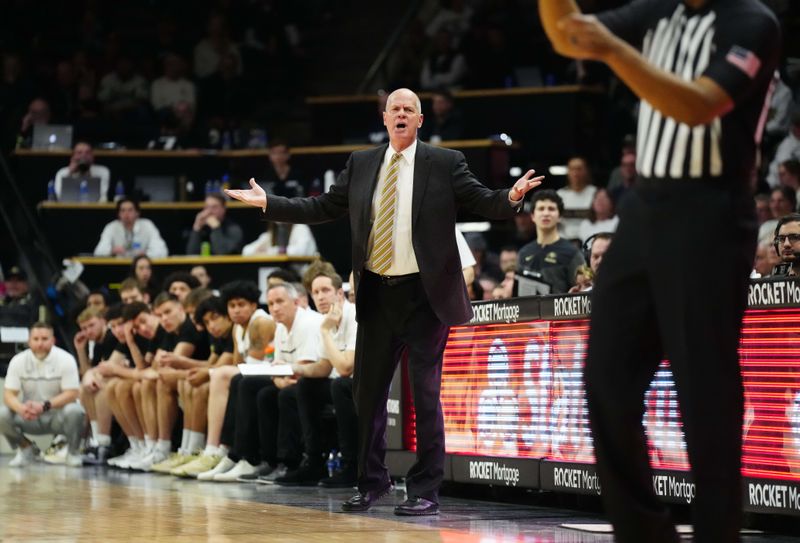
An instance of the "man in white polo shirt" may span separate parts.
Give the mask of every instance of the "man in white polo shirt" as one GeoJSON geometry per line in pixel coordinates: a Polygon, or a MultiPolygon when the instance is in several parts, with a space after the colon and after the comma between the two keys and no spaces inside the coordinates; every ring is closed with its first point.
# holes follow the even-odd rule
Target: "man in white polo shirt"
{"type": "MultiPolygon", "coordinates": [[[[332,392],[333,380],[342,375],[352,384],[351,376],[354,362],[357,326],[355,316],[355,307],[344,299],[343,280],[329,263],[319,262],[310,266],[305,276],[317,310],[325,316],[319,327],[320,357],[318,361],[299,361],[292,365],[297,381],[297,401],[305,450],[305,457],[299,468],[275,480],[277,484],[287,486],[315,486],[328,475],[326,460],[328,452],[325,447],[323,413],[326,405],[333,403],[332,392]]],[[[341,414],[351,413],[351,417],[340,418],[337,410],[337,429],[356,436],[356,442],[345,439],[340,444],[344,461],[350,468],[350,488],[357,483],[356,463],[357,447],[357,420],[352,408],[341,414]]]]}
{"type": "Polygon", "coordinates": [[[62,434],[67,437],[68,447],[67,466],[82,466],[82,460],[79,451],[81,437],[85,426],[85,412],[77,401],[80,384],[77,362],[71,354],[55,345],[53,326],[39,321],[31,327],[27,350],[16,355],[10,362],[5,380],[4,405],[0,406],[0,432],[17,452],[15,458],[10,461],[9,467],[23,467],[35,459],[35,446],[23,434],[62,434]]]}

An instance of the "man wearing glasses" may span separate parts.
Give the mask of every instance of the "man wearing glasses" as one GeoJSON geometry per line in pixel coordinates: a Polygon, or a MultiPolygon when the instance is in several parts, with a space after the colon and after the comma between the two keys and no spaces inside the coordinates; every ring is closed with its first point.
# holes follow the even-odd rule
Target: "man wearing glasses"
{"type": "Polygon", "coordinates": [[[776,268],[772,275],[786,275],[793,276],[797,275],[797,270],[793,268],[797,263],[800,252],[800,214],[792,213],[779,219],[775,232],[773,246],[780,259],[780,263],[776,268]]]}

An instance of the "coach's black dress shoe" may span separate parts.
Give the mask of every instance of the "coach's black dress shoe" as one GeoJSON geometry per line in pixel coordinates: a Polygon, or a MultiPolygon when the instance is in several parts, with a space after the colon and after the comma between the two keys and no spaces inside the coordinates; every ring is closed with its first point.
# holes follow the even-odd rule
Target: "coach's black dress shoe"
{"type": "Polygon", "coordinates": [[[418,497],[406,499],[402,504],[396,506],[394,510],[395,515],[406,516],[416,516],[437,515],[439,512],[439,505],[436,503],[424,498],[418,497]]]}
{"type": "Polygon", "coordinates": [[[386,484],[386,486],[378,490],[368,491],[364,492],[360,491],[355,495],[346,501],[342,503],[341,507],[343,511],[350,512],[361,512],[366,511],[376,502],[386,495],[394,491],[394,486],[391,481],[386,484]]]}

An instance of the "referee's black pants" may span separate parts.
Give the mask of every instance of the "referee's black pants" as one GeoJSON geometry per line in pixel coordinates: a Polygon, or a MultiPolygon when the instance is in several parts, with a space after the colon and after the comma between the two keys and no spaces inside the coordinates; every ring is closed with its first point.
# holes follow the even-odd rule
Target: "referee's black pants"
{"type": "Polygon", "coordinates": [[[742,509],[741,464],[743,393],[737,350],[756,238],[751,198],[724,187],[723,183],[683,181],[658,182],[645,180],[620,205],[620,226],[602,262],[593,292],[590,340],[585,370],[585,378],[590,420],[605,504],[619,542],[678,541],[668,511],[654,493],[643,426],[644,395],[661,359],[668,358],[675,379],[686,442],[697,494],[692,504],[696,541],[738,541],[742,509]]]}

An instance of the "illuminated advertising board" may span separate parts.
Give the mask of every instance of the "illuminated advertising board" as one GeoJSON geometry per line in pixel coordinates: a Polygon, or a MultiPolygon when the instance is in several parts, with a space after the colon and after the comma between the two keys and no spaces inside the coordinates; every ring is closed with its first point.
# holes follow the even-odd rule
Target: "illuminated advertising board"
{"type": "MultiPolygon", "coordinates": [[[[584,295],[540,298],[537,310],[530,298],[480,304],[471,324],[452,328],[445,352],[442,389],[447,451],[451,456],[455,480],[514,486],[530,486],[598,495],[602,491],[593,466],[594,459],[582,375],[589,330],[590,298],[584,295]]],[[[745,478],[745,509],[800,514],[800,283],[793,281],[769,281],[751,285],[750,308],[745,315],[739,353],[745,393],[745,419],[743,429],[743,474],[745,478]]],[[[654,473],[653,482],[656,493],[671,501],[691,503],[694,493],[675,386],[668,361],[662,361],[643,400],[645,408],[643,419],[654,473]]],[[[713,397],[714,383],[708,383],[709,395],[713,397]]]]}

